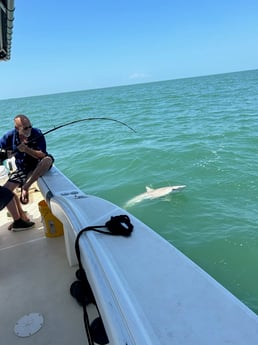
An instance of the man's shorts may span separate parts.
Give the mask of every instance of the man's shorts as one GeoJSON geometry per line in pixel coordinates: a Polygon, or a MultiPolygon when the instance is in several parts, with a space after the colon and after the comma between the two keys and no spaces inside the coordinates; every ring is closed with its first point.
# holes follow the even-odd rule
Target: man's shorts
{"type": "Polygon", "coordinates": [[[20,187],[25,183],[27,179],[27,175],[24,171],[20,170],[15,170],[9,177],[8,182],[11,182],[16,184],[20,187]]]}
{"type": "Polygon", "coordinates": [[[14,195],[13,194],[10,190],[4,187],[0,186],[0,210],[1,210],[7,206],[7,205],[12,199],[14,195]]]}
{"type": "MultiPolygon", "coordinates": [[[[16,169],[9,177],[8,182],[10,182],[14,183],[18,185],[18,187],[22,187],[23,185],[26,181],[28,177],[32,172],[32,171],[27,173],[21,170],[16,169]]],[[[54,157],[50,154],[46,156],[49,156],[52,160],[52,164],[49,169],[50,170],[53,165],[54,159],[54,157]]]]}

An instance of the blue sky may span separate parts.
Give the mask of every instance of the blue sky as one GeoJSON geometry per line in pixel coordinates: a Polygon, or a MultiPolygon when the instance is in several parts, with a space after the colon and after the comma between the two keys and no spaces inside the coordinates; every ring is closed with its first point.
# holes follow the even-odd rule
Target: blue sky
{"type": "Polygon", "coordinates": [[[11,60],[0,63],[0,99],[38,95],[140,83],[254,69],[258,69],[258,0],[125,0],[80,0],[76,1],[66,0],[15,0],[15,17],[12,44],[11,60]]]}

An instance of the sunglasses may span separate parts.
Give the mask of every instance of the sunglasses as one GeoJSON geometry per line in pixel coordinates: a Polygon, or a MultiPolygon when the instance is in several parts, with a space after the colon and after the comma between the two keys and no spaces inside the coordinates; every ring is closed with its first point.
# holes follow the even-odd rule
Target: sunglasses
{"type": "Polygon", "coordinates": [[[27,130],[32,128],[31,124],[30,126],[22,127],[22,129],[26,131],[27,130]]]}

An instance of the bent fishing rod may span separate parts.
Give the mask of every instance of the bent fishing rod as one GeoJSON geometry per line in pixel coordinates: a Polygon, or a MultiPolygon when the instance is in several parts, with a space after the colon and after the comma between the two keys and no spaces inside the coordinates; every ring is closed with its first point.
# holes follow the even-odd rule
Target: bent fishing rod
{"type": "Polygon", "coordinates": [[[125,126],[131,130],[136,133],[136,131],[131,127],[124,122],[121,121],[116,119],[105,117],[90,117],[88,118],[80,119],[69,122],[68,123],[62,124],[47,131],[41,134],[44,135],[49,134],[49,133],[59,129],[66,126],[71,125],[76,123],[85,121],[100,120],[106,120],[116,122],[121,124],[125,126]]]}
{"type": "MultiPolygon", "coordinates": [[[[28,141],[27,144],[37,139],[42,136],[44,136],[48,134],[61,128],[75,124],[80,122],[98,120],[103,120],[112,121],[120,124],[125,126],[129,129],[135,133],[136,133],[136,131],[126,123],[116,119],[105,117],[87,117],[89,118],[80,119],[65,123],[58,126],[56,126],[51,129],[28,141]]],[[[12,147],[9,147],[5,149],[1,149],[0,147],[0,163],[7,158],[7,151],[12,150],[12,147]]],[[[12,152],[15,153],[15,152],[16,151],[12,152]]]]}

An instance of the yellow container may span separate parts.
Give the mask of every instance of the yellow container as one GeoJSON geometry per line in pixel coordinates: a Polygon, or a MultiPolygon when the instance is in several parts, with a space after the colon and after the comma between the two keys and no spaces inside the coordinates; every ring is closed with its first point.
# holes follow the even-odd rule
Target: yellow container
{"type": "Polygon", "coordinates": [[[62,236],[63,234],[63,225],[59,220],[59,219],[55,217],[52,213],[45,200],[43,200],[38,203],[39,210],[41,214],[45,232],[46,237],[55,237],[62,236]]]}

